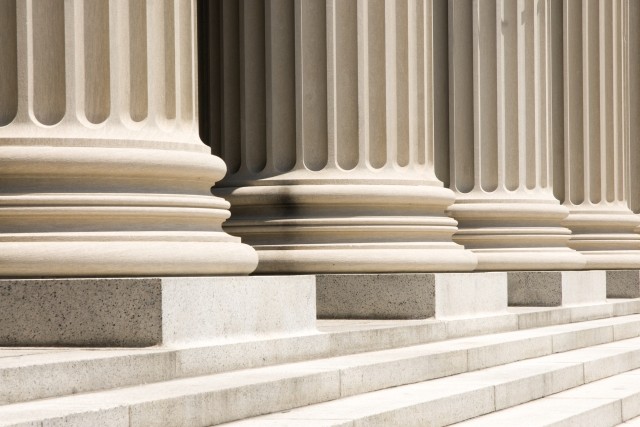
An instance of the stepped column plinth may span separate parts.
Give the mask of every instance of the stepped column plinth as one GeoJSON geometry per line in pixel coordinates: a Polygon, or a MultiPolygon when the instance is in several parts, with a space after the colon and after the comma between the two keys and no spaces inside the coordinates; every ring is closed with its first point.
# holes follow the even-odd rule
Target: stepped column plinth
{"type": "Polygon", "coordinates": [[[451,240],[457,230],[456,221],[445,214],[445,208],[454,202],[454,194],[435,177],[433,163],[433,127],[433,53],[442,46],[434,42],[434,28],[444,23],[434,19],[433,2],[418,0],[303,1],[285,0],[279,1],[224,1],[210,16],[210,29],[220,24],[222,31],[211,35],[209,58],[220,58],[221,68],[211,67],[211,92],[210,119],[207,134],[213,149],[228,165],[229,173],[213,191],[231,202],[233,215],[224,228],[253,246],[259,254],[258,272],[321,272],[326,273],[448,271],[472,270],[476,257],[451,240]]]}
{"type": "MultiPolygon", "coordinates": [[[[627,21],[631,17],[624,10],[628,3],[623,0],[610,1],[564,2],[563,28],[564,32],[564,70],[565,76],[564,99],[564,155],[565,173],[564,182],[559,182],[564,203],[571,213],[563,223],[573,231],[570,246],[583,254],[587,260],[587,269],[636,269],[640,267],[640,235],[634,232],[640,223],[638,216],[629,208],[627,194],[628,141],[629,134],[625,119],[629,106],[629,88],[626,84],[628,75],[625,48],[630,28],[627,21]]],[[[631,150],[638,143],[630,140],[631,150]]]]}
{"type": "Polygon", "coordinates": [[[546,0],[453,1],[449,0],[449,46],[450,186],[456,193],[456,203],[448,210],[459,223],[454,240],[477,254],[479,270],[569,270],[582,268],[585,261],[581,255],[568,247],[570,232],[562,223],[569,210],[554,197],[552,179],[553,170],[552,155],[554,132],[555,108],[562,105],[554,95],[561,83],[554,69],[557,56],[554,47],[552,27],[557,2],[546,0]]]}
{"type": "Polygon", "coordinates": [[[225,175],[225,165],[220,158],[211,155],[198,136],[195,58],[195,1],[145,1],[20,0],[0,2],[0,204],[0,277],[142,276],[244,274],[253,271],[258,259],[253,249],[221,230],[229,214],[229,203],[210,194],[210,186],[225,175]]]}

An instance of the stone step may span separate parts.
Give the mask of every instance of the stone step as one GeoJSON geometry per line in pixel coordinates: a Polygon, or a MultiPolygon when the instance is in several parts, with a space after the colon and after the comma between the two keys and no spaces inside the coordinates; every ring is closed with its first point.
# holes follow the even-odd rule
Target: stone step
{"type": "Polygon", "coordinates": [[[640,416],[639,416],[617,425],[624,427],[639,427],[640,425],[640,416]]]}
{"type": "MultiPolygon", "coordinates": [[[[86,425],[97,425],[107,419],[110,425],[134,425],[163,425],[206,426],[343,398],[382,389],[439,378],[467,372],[549,355],[560,358],[566,354],[555,354],[606,343],[622,351],[607,350],[594,360],[589,348],[579,363],[571,361],[562,363],[574,364],[571,385],[585,379],[584,370],[591,372],[585,378],[596,378],[599,372],[607,372],[607,363],[619,360],[624,362],[610,364],[614,368],[619,365],[629,370],[640,363],[640,358],[635,355],[640,343],[640,314],[570,324],[467,338],[386,350],[174,380],[98,392],[81,394],[0,406],[0,425],[29,425],[43,421],[74,422],[86,425]],[[594,369],[586,367],[591,362],[594,369]]],[[[17,386],[30,388],[40,380],[32,377],[30,382],[17,386]]]]}
{"type": "MultiPolygon", "coordinates": [[[[171,380],[308,360],[323,359],[351,354],[440,342],[451,338],[475,336],[506,331],[528,330],[551,325],[563,325],[571,329],[571,324],[592,319],[612,319],[613,323],[630,321],[627,315],[640,313],[640,300],[611,300],[604,304],[554,308],[526,307],[510,308],[507,314],[478,318],[463,318],[440,320],[319,320],[318,325],[320,333],[303,336],[279,337],[257,341],[235,342],[222,342],[206,345],[171,348],[156,347],[141,349],[40,349],[34,348],[14,349],[0,349],[0,404],[14,403],[32,400],[171,380]]],[[[615,328],[619,333],[625,326],[621,324],[615,328]]]]}
{"type": "MultiPolygon", "coordinates": [[[[382,390],[250,419],[224,424],[230,427],[273,426],[301,427],[306,426],[443,426],[469,420],[461,425],[487,422],[481,425],[498,426],[549,425],[553,411],[562,413],[562,401],[557,396],[567,395],[575,400],[586,395],[581,394],[581,389],[588,388],[596,393],[599,385],[611,381],[612,386],[605,386],[595,407],[608,404],[616,399],[616,386],[621,384],[626,387],[624,397],[630,396],[628,416],[639,411],[640,381],[640,338],[627,340],[514,363],[439,379],[382,390]],[[502,414],[516,413],[523,408],[533,407],[541,402],[556,399],[548,406],[533,410],[525,410],[519,415],[501,418],[502,414]]],[[[579,413],[586,405],[580,404],[564,412],[579,413]]],[[[610,417],[615,422],[608,424],[575,423],[570,425],[616,425],[616,418],[610,417]]],[[[619,402],[617,423],[622,420],[619,402]]],[[[608,417],[612,408],[604,408],[604,412],[608,417]]]]}
{"type": "Polygon", "coordinates": [[[463,427],[482,426],[549,426],[586,426],[595,427],[614,426],[630,419],[630,424],[639,422],[636,418],[640,415],[640,368],[588,384],[531,402],[501,411],[486,415],[456,425],[463,427]]]}

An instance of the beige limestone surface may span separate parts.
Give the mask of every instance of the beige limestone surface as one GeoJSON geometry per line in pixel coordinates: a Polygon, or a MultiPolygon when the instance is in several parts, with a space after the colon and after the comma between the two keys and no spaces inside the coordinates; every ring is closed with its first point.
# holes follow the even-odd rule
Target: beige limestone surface
{"type": "Polygon", "coordinates": [[[628,126],[637,126],[637,117],[628,115],[629,101],[635,97],[628,93],[628,54],[637,59],[637,50],[627,40],[631,25],[626,20],[633,16],[626,11],[626,6],[638,3],[616,0],[600,3],[564,2],[563,36],[564,70],[564,180],[555,181],[561,188],[559,194],[570,213],[563,223],[572,230],[570,246],[585,255],[588,269],[634,269],[640,264],[640,236],[636,232],[640,219],[629,209],[627,192],[629,151],[635,159],[640,147],[636,138],[629,140],[628,126]]]}
{"type": "Polygon", "coordinates": [[[40,277],[247,274],[254,269],[258,260],[253,249],[223,231],[222,224],[229,216],[229,203],[210,194],[210,187],[224,176],[226,167],[221,159],[210,155],[198,136],[198,123],[194,1],[141,1],[129,0],[114,2],[9,0],[0,3],[0,51],[9,53],[0,60],[0,247],[0,277],[40,277]]]}
{"type": "Polygon", "coordinates": [[[459,229],[453,239],[478,255],[478,270],[546,270],[581,269],[585,264],[583,257],[568,246],[571,231],[561,224],[569,211],[553,195],[553,93],[562,85],[553,72],[553,47],[552,29],[560,2],[550,0],[449,2],[449,64],[450,186],[456,193],[456,203],[447,210],[459,223],[459,229]]]}
{"type": "Polygon", "coordinates": [[[239,236],[256,249],[260,258],[258,273],[394,273],[436,271],[470,271],[476,266],[475,256],[450,239],[457,230],[456,221],[445,214],[445,209],[454,202],[454,193],[443,186],[434,173],[434,91],[438,83],[434,79],[434,58],[444,47],[442,17],[447,15],[443,2],[333,1],[325,2],[222,2],[219,14],[210,17],[209,26],[221,25],[220,38],[211,43],[209,54],[220,58],[221,96],[212,100],[211,111],[220,111],[219,125],[211,139],[214,153],[221,155],[230,171],[214,192],[232,202],[232,217],[225,225],[226,231],[239,236]]]}

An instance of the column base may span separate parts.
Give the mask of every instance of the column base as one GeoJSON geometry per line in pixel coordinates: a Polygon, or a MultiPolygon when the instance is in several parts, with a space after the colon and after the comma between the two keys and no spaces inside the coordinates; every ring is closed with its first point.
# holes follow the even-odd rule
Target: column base
{"type": "Polygon", "coordinates": [[[101,140],[59,137],[48,139],[36,138],[4,139],[0,150],[0,277],[93,277],[235,275],[249,274],[255,269],[258,259],[254,249],[222,231],[222,224],[229,216],[227,201],[211,196],[211,185],[225,174],[225,165],[220,159],[210,155],[207,147],[200,144],[172,144],[160,141],[101,140]]]}
{"type": "Polygon", "coordinates": [[[471,317],[505,313],[507,308],[507,273],[415,273],[413,274],[330,274],[317,276],[317,310],[319,318],[364,319],[414,319],[434,317],[439,319],[471,317]]]}
{"type": "Polygon", "coordinates": [[[585,269],[599,270],[620,269],[631,270],[640,268],[640,235],[635,232],[640,223],[640,217],[629,210],[626,202],[617,202],[613,203],[603,203],[603,205],[569,206],[570,214],[563,223],[572,230],[572,234],[569,246],[583,254],[586,261],[585,269]]]}
{"type": "Polygon", "coordinates": [[[477,271],[566,270],[578,270],[584,268],[585,261],[581,254],[568,246],[571,234],[570,230],[562,225],[562,220],[568,215],[568,209],[560,204],[548,190],[530,193],[521,191],[510,194],[504,192],[486,193],[476,190],[468,194],[461,195],[448,210],[458,222],[458,231],[452,239],[474,253],[478,258],[477,271]]]}
{"type": "Polygon", "coordinates": [[[607,292],[606,271],[517,271],[519,272],[507,272],[508,280],[509,306],[568,306],[606,302],[607,292]]]}
{"type": "Polygon", "coordinates": [[[162,275],[169,276],[190,275],[239,275],[251,273],[257,263],[257,256],[250,246],[234,241],[225,242],[217,241],[197,241],[163,240],[162,236],[148,237],[133,232],[128,235],[114,236],[83,236],[79,232],[76,237],[84,241],[70,241],[65,238],[56,242],[52,236],[41,235],[31,241],[3,241],[0,235],[0,277],[68,277],[100,277],[143,276],[162,275]]]}
{"type": "Polygon", "coordinates": [[[607,293],[607,297],[612,298],[640,298],[640,270],[612,270],[606,272],[607,293]]]}
{"type": "Polygon", "coordinates": [[[0,346],[89,346],[93,347],[175,345],[223,342],[233,340],[299,335],[315,332],[315,282],[313,276],[279,277],[237,277],[189,277],[94,279],[30,279],[0,280],[0,346]]]}
{"type": "Polygon", "coordinates": [[[475,255],[452,241],[452,235],[457,231],[456,222],[443,212],[454,200],[453,192],[445,188],[427,185],[392,185],[383,183],[367,184],[350,183],[345,179],[341,185],[328,180],[310,184],[295,181],[285,185],[254,185],[214,188],[215,194],[227,198],[231,204],[232,218],[225,223],[224,229],[253,247],[258,253],[259,262],[256,272],[261,274],[304,273],[400,273],[434,271],[472,271],[477,263],[475,255]]]}
{"type": "Polygon", "coordinates": [[[478,260],[478,264],[477,271],[527,271],[550,270],[574,270],[583,268],[585,265],[585,259],[579,252],[566,248],[500,248],[498,249],[472,249],[478,260]]]}
{"type": "Polygon", "coordinates": [[[259,259],[258,267],[255,273],[268,274],[285,271],[296,274],[323,273],[418,273],[426,271],[472,271],[476,263],[476,258],[472,253],[455,244],[442,244],[440,248],[433,248],[438,244],[429,244],[428,248],[414,247],[407,247],[401,244],[396,245],[391,244],[362,245],[355,244],[340,246],[321,247],[287,246],[273,248],[256,247],[259,259]]]}
{"type": "Polygon", "coordinates": [[[581,251],[586,261],[585,269],[604,270],[614,269],[627,270],[632,270],[640,267],[640,250],[604,250],[600,251],[581,251]]]}

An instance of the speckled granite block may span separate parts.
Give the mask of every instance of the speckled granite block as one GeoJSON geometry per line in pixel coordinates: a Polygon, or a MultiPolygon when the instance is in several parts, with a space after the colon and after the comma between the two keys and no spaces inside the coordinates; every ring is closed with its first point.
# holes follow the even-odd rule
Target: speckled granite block
{"type": "Polygon", "coordinates": [[[508,272],[509,305],[516,306],[567,306],[597,303],[602,303],[606,301],[606,272],[599,270],[591,270],[589,271],[522,271],[508,272]]]}
{"type": "Polygon", "coordinates": [[[609,270],[606,274],[607,297],[612,298],[640,298],[640,270],[609,270]]]}
{"type": "Polygon", "coordinates": [[[315,285],[313,276],[262,276],[258,277],[192,277],[97,279],[30,279],[0,280],[0,346],[145,346],[235,340],[269,336],[304,334],[315,331],[315,285]]]}
{"type": "Polygon", "coordinates": [[[435,313],[434,301],[435,289],[435,279],[433,274],[338,274],[316,275],[316,281],[317,313],[319,318],[398,319],[405,319],[433,317],[435,313]]]}
{"type": "Polygon", "coordinates": [[[506,312],[507,303],[507,292],[506,273],[407,273],[405,274],[330,274],[317,276],[317,305],[318,317],[323,318],[384,319],[411,319],[435,317],[442,318],[465,317],[506,312]]]}

